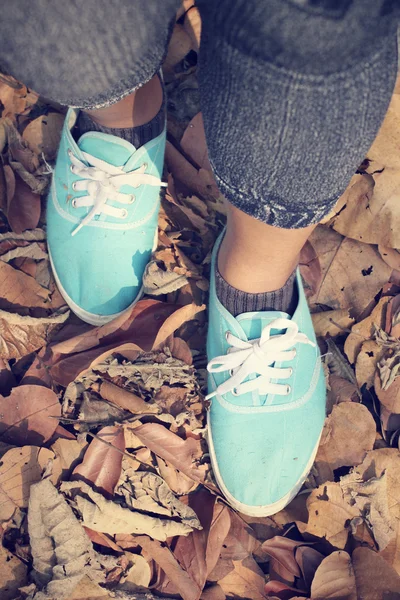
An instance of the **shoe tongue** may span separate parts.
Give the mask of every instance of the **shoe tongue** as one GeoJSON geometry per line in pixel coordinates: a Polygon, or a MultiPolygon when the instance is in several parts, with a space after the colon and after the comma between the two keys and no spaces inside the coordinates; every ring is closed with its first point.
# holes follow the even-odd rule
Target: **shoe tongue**
{"type": "MultiPolygon", "coordinates": [[[[249,340],[260,338],[263,329],[272,322],[279,318],[291,319],[287,313],[276,311],[265,311],[263,312],[256,312],[244,313],[237,316],[236,319],[242,328],[248,339],[249,340]]],[[[280,329],[272,329],[271,334],[276,335],[284,332],[280,329]]]]}
{"type": "Polygon", "coordinates": [[[137,149],[132,144],[116,136],[99,132],[87,132],[81,136],[78,142],[78,146],[80,150],[104,161],[114,166],[120,167],[124,166],[137,149]]]}

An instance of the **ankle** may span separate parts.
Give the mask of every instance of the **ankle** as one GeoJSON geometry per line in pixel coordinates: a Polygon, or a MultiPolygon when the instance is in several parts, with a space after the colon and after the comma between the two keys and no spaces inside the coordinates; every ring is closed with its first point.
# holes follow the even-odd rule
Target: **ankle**
{"type": "Polygon", "coordinates": [[[159,76],[155,75],[150,81],[134,92],[116,103],[106,107],[92,110],[84,111],[92,120],[103,127],[112,128],[128,128],[137,127],[145,124],[152,120],[160,110],[163,102],[163,88],[159,76]]]}

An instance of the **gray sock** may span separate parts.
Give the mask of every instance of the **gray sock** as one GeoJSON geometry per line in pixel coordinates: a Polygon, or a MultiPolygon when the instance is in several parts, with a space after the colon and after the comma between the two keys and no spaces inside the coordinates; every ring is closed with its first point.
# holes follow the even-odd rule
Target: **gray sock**
{"type": "Polygon", "coordinates": [[[291,275],[283,287],[275,291],[260,293],[248,293],[237,289],[230,285],[222,276],[216,267],[216,292],[219,299],[223,306],[235,317],[240,314],[248,312],[259,311],[280,311],[285,312],[292,316],[298,304],[298,292],[296,282],[296,269],[291,275]]]}
{"type": "Polygon", "coordinates": [[[165,104],[165,95],[164,93],[162,105],[158,113],[150,122],[136,127],[128,128],[111,128],[105,127],[97,123],[86,113],[82,111],[79,114],[73,133],[77,141],[84,133],[88,132],[97,131],[116,136],[130,142],[136,149],[139,148],[162,133],[165,126],[166,111],[165,104]]]}

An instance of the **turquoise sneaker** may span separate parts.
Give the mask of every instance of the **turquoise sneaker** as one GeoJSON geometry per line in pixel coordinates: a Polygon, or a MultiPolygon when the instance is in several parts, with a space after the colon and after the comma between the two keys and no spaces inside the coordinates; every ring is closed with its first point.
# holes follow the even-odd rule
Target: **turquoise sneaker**
{"type": "Polygon", "coordinates": [[[70,108],[66,117],[47,206],[47,232],[49,252],[53,272],[60,292],[74,313],[83,320],[94,325],[101,325],[113,319],[136,303],[142,292],[142,277],[157,240],[157,225],[160,202],[160,191],[165,145],[165,132],[136,150],[132,144],[120,138],[99,132],[84,133],[76,144],[71,132],[79,112],[70,108]]]}
{"type": "Polygon", "coordinates": [[[324,375],[311,319],[299,272],[297,276],[299,303],[292,318],[284,312],[252,312],[233,317],[217,299],[215,287],[215,263],[222,235],[215,245],[212,258],[209,307],[209,324],[207,344],[209,380],[208,440],[212,466],[216,480],[222,492],[232,507],[247,515],[258,517],[272,515],[283,509],[299,491],[311,468],[316,454],[324,421],[326,395],[324,375]]]}

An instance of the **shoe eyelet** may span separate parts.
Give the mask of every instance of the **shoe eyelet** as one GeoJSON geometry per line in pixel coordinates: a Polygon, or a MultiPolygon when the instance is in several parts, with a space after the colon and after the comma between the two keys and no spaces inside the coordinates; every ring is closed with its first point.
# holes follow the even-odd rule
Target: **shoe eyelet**
{"type": "Polygon", "coordinates": [[[226,331],[225,332],[225,337],[226,341],[228,341],[228,337],[231,332],[228,330],[226,331]]]}
{"type": "Polygon", "coordinates": [[[286,391],[285,395],[289,395],[291,393],[292,389],[290,385],[287,385],[286,387],[286,391]]]}
{"type": "Polygon", "coordinates": [[[71,149],[68,149],[67,152],[68,156],[71,157],[73,153],[72,153],[71,149]]]}
{"type": "Polygon", "coordinates": [[[239,395],[239,394],[236,388],[233,388],[231,392],[234,397],[238,397],[239,395]]]}
{"type": "Polygon", "coordinates": [[[294,355],[293,357],[294,359],[297,355],[297,349],[295,348],[292,350],[294,351],[294,355]]]}
{"type": "Polygon", "coordinates": [[[70,172],[74,174],[75,174],[74,169],[74,165],[71,164],[70,167],[70,172]]]}
{"type": "Polygon", "coordinates": [[[76,199],[77,198],[73,198],[71,202],[71,204],[73,208],[77,208],[76,199]]]}
{"type": "Polygon", "coordinates": [[[135,195],[133,194],[132,193],[129,200],[129,204],[133,204],[136,199],[135,195]]]}
{"type": "Polygon", "coordinates": [[[124,219],[128,216],[128,211],[126,209],[122,209],[121,214],[121,218],[124,219]]]}
{"type": "Polygon", "coordinates": [[[233,375],[233,369],[229,369],[229,376],[232,377],[233,375]]]}
{"type": "Polygon", "coordinates": [[[72,190],[75,191],[76,191],[76,182],[73,182],[72,185],[72,190]]]}
{"type": "Polygon", "coordinates": [[[145,171],[148,167],[148,163],[143,163],[143,165],[142,165],[145,171]]]}
{"type": "Polygon", "coordinates": [[[293,369],[294,368],[290,367],[290,373],[289,377],[291,377],[293,374],[293,369]]]}

